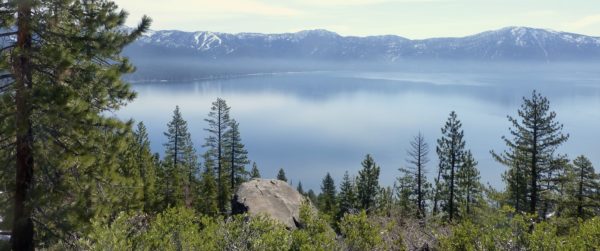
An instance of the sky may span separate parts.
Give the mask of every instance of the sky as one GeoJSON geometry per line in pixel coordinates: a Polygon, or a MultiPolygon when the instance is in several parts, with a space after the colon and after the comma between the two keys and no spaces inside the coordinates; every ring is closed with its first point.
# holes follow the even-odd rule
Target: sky
{"type": "Polygon", "coordinates": [[[437,37],[456,37],[470,35],[483,31],[497,29],[508,26],[525,26],[571,32],[600,37],[600,1],[596,0],[167,0],[114,0],[118,5],[130,13],[128,25],[134,26],[144,14],[153,18],[152,30],[173,29],[187,31],[209,31],[235,33],[242,32],[281,33],[312,29],[326,29],[344,35],[362,36],[373,35],[398,35],[414,39],[437,37]]]}

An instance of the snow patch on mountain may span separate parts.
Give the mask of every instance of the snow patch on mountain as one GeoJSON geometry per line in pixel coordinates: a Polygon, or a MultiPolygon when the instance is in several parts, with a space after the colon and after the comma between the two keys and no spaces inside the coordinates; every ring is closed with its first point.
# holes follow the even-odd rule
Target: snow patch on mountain
{"type": "MultiPolygon", "coordinates": [[[[557,60],[600,59],[600,38],[552,30],[515,26],[492,31],[488,31],[465,37],[451,38],[437,38],[414,40],[392,35],[359,37],[355,36],[342,36],[334,32],[320,29],[316,30],[307,30],[294,33],[269,34],[251,33],[243,33],[231,34],[205,31],[187,32],[171,30],[161,31],[149,31],[134,44],[138,46],[150,45],[175,50],[193,50],[189,52],[181,51],[181,54],[192,54],[200,58],[228,58],[243,57],[302,58],[336,60],[379,60],[394,61],[413,58],[422,59],[463,59],[486,60],[519,60],[523,59],[548,61],[557,60]]],[[[153,53],[151,51],[140,49],[139,53],[153,53]]]]}

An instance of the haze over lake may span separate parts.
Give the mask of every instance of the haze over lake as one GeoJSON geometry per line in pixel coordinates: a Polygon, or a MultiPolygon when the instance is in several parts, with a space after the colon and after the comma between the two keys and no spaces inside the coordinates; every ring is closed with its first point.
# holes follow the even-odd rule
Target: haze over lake
{"type": "Polygon", "coordinates": [[[429,176],[433,177],[437,169],[436,140],[450,112],[455,110],[463,124],[467,149],[471,149],[479,165],[483,182],[502,188],[501,173],[506,169],[492,159],[489,150],[503,151],[505,147],[501,139],[503,135],[509,136],[507,115],[515,116],[524,96],[530,96],[534,89],[551,99],[551,109],[557,112],[557,120],[564,124],[564,132],[570,134],[570,140],[558,149],[559,153],[566,153],[571,159],[582,154],[588,156],[596,167],[600,166],[600,67],[592,64],[511,64],[461,65],[457,62],[449,65],[411,65],[383,71],[358,69],[344,70],[253,74],[229,78],[189,81],[151,82],[138,82],[132,85],[138,93],[138,98],[116,113],[119,118],[143,121],[148,128],[153,150],[163,155],[164,132],[176,105],[180,108],[199,154],[205,151],[202,147],[205,135],[206,118],[212,102],[218,97],[224,98],[231,107],[231,116],[239,122],[242,139],[249,153],[249,158],[257,163],[263,177],[274,178],[279,168],[284,168],[294,185],[300,180],[305,187],[318,190],[322,178],[329,171],[338,185],[345,170],[352,175],[358,171],[365,154],[370,153],[381,167],[381,183],[390,186],[399,174],[398,168],[406,165],[406,151],[412,137],[420,132],[424,134],[430,146],[429,176]]]}

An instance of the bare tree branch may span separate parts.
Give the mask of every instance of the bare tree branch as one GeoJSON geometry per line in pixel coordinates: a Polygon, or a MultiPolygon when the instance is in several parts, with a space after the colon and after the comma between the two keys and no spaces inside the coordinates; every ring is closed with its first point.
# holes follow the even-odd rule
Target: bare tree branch
{"type": "Polygon", "coordinates": [[[13,82],[9,82],[11,83],[8,83],[2,86],[0,86],[0,93],[5,91],[7,89],[15,83],[13,82]]]}
{"type": "Polygon", "coordinates": [[[15,44],[11,44],[13,45],[6,46],[2,48],[0,48],[0,53],[1,53],[6,50],[16,47],[16,46],[15,44]]]}
{"type": "Polygon", "coordinates": [[[0,75],[0,80],[6,79],[9,78],[13,78],[13,74],[3,74],[5,75],[0,75]]]}
{"type": "Polygon", "coordinates": [[[12,36],[17,34],[16,30],[15,32],[12,32],[0,33],[0,38],[3,37],[12,36]]]}

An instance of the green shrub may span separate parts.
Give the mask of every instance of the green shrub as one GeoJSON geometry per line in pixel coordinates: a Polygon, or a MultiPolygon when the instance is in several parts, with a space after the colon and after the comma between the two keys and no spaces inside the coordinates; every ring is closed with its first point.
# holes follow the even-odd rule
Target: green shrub
{"type": "Polygon", "coordinates": [[[487,239],[479,232],[479,228],[469,221],[466,221],[453,227],[452,231],[452,235],[447,238],[441,239],[440,245],[443,250],[463,250],[467,251],[476,250],[482,250],[482,243],[481,239],[487,239]]]}
{"type": "Polygon", "coordinates": [[[369,220],[365,211],[364,210],[357,214],[345,214],[340,223],[340,229],[348,249],[353,250],[373,250],[382,248],[383,243],[382,234],[382,230],[380,227],[369,220]]]}
{"type": "Polygon", "coordinates": [[[563,242],[561,237],[557,236],[557,229],[556,225],[552,222],[544,221],[539,223],[535,224],[533,231],[528,236],[528,242],[529,250],[535,251],[554,250],[565,250],[561,246],[563,242]]]}
{"type": "MultiPolygon", "coordinates": [[[[490,211],[479,217],[477,222],[465,220],[451,227],[451,231],[450,235],[441,237],[439,241],[440,249],[445,250],[520,250],[527,249],[531,240],[528,231],[532,216],[517,214],[514,209],[510,207],[503,207],[502,209],[490,211]]],[[[538,234],[540,240],[546,237],[538,234]]]]}
{"type": "Polygon", "coordinates": [[[222,223],[214,234],[218,236],[218,247],[224,250],[289,250],[291,241],[290,232],[281,224],[265,216],[255,216],[249,217],[245,215],[236,215],[231,217],[222,223]]]}
{"type": "Polygon", "coordinates": [[[292,243],[291,250],[337,250],[336,241],[336,234],[328,223],[330,221],[327,216],[319,214],[307,204],[303,204],[300,210],[300,220],[302,227],[292,232],[292,243]]]}
{"type": "Polygon", "coordinates": [[[490,214],[487,220],[476,223],[465,221],[452,227],[451,234],[440,239],[439,246],[441,250],[548,250],[600,250],[600,218],[596,217],[586,221],[576,221],[572,218],[565,217],[548,219],[532,225],[534,217],[530,215],[521,215],[508,208],[504,208],[494,214],[490,214]]]}
{"type": "Polygon", "coordinates": [[[215,232],[218,226],[212,218],[206,217],[198,217],[193,210],[178,207],[176,208],[170,208],[159,214],[153,219],[145,215],[133,215],[124,213],[120,213],[114,220],[110,221],[107,219],[93,219],[91,231],[85,238],[81,238],[79,242],[80,249],[89,250],[213,250],[217,249],[215,232]]]}
{"type": "Polygon", "coordinates": [[[206,217],[198,217],[193,210],[180,207],[175,208],[170,208],[160,214],[158,214],[151,224],[149,230],[142,235],[141,244],[143,250],[216,250],[217,246],[215,233],[218,226],[212,218],[206,217]]]}
{"type": "Polygon", "coordinates": [[[87,236],[79,240],[79,245],[85,249],[94,250],[129,250],[138,249],[137,244],[141,242],[141,236],[146,227],[147,229],[146,220],[147,216],[143,215],[132,215],[121,212],[117,216],[111,223],[107,218],[97,218],[91,221],[91,230],[87,236]]]}
{"type": "Polygon", "coordinates": [[[565,250],[600,250],[600,217],[595,217],[584,222],[583,223],[580,219],[577,227],[572,228],[568,238],[565,244],[565,250]]]}

